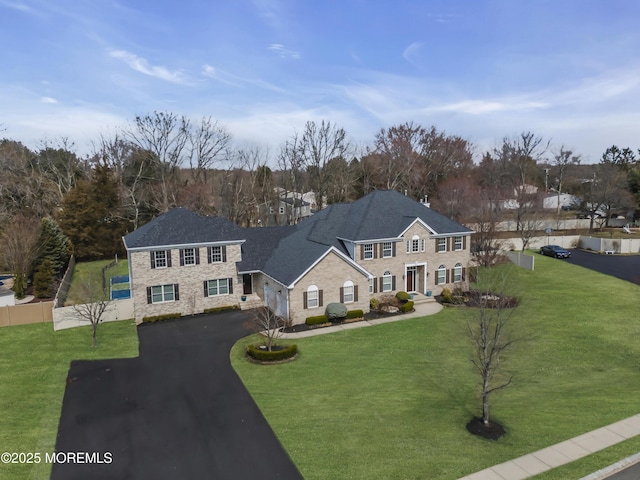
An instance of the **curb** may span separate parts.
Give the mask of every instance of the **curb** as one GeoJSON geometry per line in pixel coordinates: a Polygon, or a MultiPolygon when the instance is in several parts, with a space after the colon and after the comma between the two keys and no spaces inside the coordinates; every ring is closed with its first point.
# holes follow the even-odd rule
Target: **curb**
{"type": "Polygon", "coordinates": [[[605,479],[614,474],[628,467],[640,462],[640,453],[637,453],[605,468],[591,474],[587,476],[581,478],[580,480],[600,480],[605,479]]]}

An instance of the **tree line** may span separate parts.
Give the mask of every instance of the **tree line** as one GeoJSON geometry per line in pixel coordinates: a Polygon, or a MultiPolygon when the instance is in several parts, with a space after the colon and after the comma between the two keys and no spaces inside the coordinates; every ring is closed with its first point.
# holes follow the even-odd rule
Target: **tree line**
{"type": "MultiPolygon", "coordinates": [[[[396,189],[417,200],[429,200],[434,208],[458,221],[474,225],[476,250],[489,253],[495,238],[495,223],[507,217],[515,219],[518,230],[523,233],[534,228],[539,217],[542,194],[571,192],[584,199],[582,208],[592,213],[637,208],[640,197],[640,155],[627,148],[609,147],[598,165],[581,165],[580,155],[562,145],[557,147],[531,131],[504,138],[500,144],[474,161],[475,147],[467,139],[409,121],[380,129],[366,147],[356,147],[345,130],[331,121],[310,121],[284,141],[274,156],[265,148],[254,146],[234,146],[231,131],[210,116],[195,120],[170,112],[155,112],[135,117],[127,126],[94,140],[91,153],[81,158],[69,138],[44,142],[34,151],[14,139],[0,140],[0,228],[4,244],[14,243],[20,252],[3,249],[0,267],[34,281],[44,243],[44,219],[65,237],[57,247],[71,251],[81,260],[108,258],[122,251],[121,236],[139,227],[158,214],[179,206],[206,214],[219,214],[243,226],[267,225],[284,221],[272,207],[283,197],[291,198],[285,217],[287,223],[296,223],[295,207],[303,192],[314,192],[316,210],[333,203],[353,201],[376,189],[396,189]],[[17,266],[16,257],[30,258],[17,266]],[[507,198],[514,204],[505,209],[507,198]]],[[[44,275],[59,275],[60,260],[50,258],[44,275]]]]}

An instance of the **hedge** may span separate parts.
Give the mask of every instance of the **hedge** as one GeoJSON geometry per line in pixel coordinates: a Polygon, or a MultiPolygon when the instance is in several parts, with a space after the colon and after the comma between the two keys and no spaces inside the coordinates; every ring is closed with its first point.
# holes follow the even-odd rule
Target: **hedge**
{"type": "Polygon", "coordinates": [[[364,311],[362,310],[356,309],[358,310],[349,310],[347,313],[346,318],[349,319],[364,317],[364,311]]]}
{"type": "Polygon", "coordinates": [[[297,353],[297,345],[293,344],[281,350],[273,351],[263,350],[251,344],[247,346],[247,354],[251,357],[259,361],[266,362],[272,362],[284,360],[294,357],[297,353]]]}
{"type": "Polygon", "coordinates": [[[319,316],[315,316],[307,317],[305,321],[306,325],[316,325],[326,323],[330,322],[329,321],[328,317],[325,315],[321,315],[319,316]]]}
{"type": "Polygon", "coordinates": [[[403,304],[400,306],[400,310],[404,313],[406,313],[412,310],[414,306],[414,302],[412,301],[407,301],[407,302],[403,304]]]}
{"type": "Polygon", "coordinates": [[[145,323],[153,323],[166,320],[179,318],[182,316],[181,313],[171,313],[167,314],[153,316],[149,316],[143,317],[142,322],[145,323]]]}
{"type": "Polygon", "coordinates": [[[236,310],[240,309],[239,305],[225,305],[227,306],[222,306],[218,307],[208,308],[204,310],[204,313],[218,313],[220,312],[232,310],[236,310]]]}

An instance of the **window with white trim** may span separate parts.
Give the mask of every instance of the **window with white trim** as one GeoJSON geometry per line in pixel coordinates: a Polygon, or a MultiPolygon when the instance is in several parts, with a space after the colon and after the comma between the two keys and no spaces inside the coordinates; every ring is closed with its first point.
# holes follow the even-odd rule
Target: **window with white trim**
{"type": "Polygon", "coordinates": [[[383,258],[388,258],[393,256],[393,246],[392,242],[383,242],[382,246],[383,258]]]}
{"type": "Polygon", "coordinates": [[[154,264],[154,268],[163,268],[167,267],[167,251],[163,250],[159,250],[161,251],[154,251],[153,254],[154,264]]]}
{"type": "Polygon", "coordinates": [[[369,293],[371,294],[375,293],[375,286],[376,278],[370,278],[369,281],[369,293]]]}
{"type": "Polygon", "coordinates": [[[224,261],[223,250],[223,246],[211,246],[213,247],[209,247],[209,263],[220,263],[224,261]]]}
{"type": "Polygon", "coordinates": [[[176,289],[177,285],[173,284],[169,284],[165,285],[154,286],[150,287],[150,303],[158,303],[171,302],[176,300],[176,289]]]}
{"type": "Polygon", "coordinates": [[[368,243],[370,244],[364,244],[363,247],[363,258],[366,259],[373,259],[373,248],[374,248],[372,243],[368,243]]]}
{"type": "Polygon", "coordinates": [[[437,273],[437,284],[442,284],[446,283],[446,266],[444,265],[440,265],[436,273],[437,273]]]}
{"type": "Polygon", "coordinates": [[[463,250],[463,237],[461,236],[458,236],[454,237],[454,250],[459,251],[459,250],[463,250]]]}
{"type": "Polygon", "coordinates": [[[183,264],[184,266],[195,265],[196,263],[196,257],[195,248],[186,248],[182,250],[182,254],[183,264]]]}
{"type": "Polygon", "coordinates": [[[349,303],[354,302],[354,285],[352,281],[346,281],[343,285],[343,303],[349,303]]]}
{"type": "Polygon", "coordinates": [[[419,252],[420,240],[420,239],[418,235],[414,235],[412,238],[412,245],[411,249],[412,253],[414,253],[419,252]]]}
{"type": "Polygon", "coordinates": [[[207,281],[207,296],[210,297],[212,296],[227,295],[229,294],[229,278],[223,278],[221,279],[215,279],[207,281]]]}
{"type": "Polygon", "coordinates": [[[463,278],[463,268],[461,263],[457,263],[454,267],[453,280],[454,283],[457,283],[462,282],[463,278]]]}
{"type": "Polygon", "coordinates": [[[437,242],[437,251],[440,252],[446,252],[447,250],[447,239],[445,238],[438,238],[437,242]]]}
{"type": "Polygon", "coordinates": [[[392,276],[390,272],[389,271],[385,271],[382,278],[382,292],[387,292],[392,291],[392,276]]]}
{"type": "Polygon", "coordinates": [[[421,241],[421,252],[424,252],[425,250],[425,248],[426,242],[424,238],[422,238],[421,241]]]}
{"type": "Polygon", "coordinates": [[[280,206],[279,209],[279,214],[282,215],[285,213],[285,209],[284,206],[280,206]]]}
{"type": "Polygon", "coordinates": [[[312,285],[308,287],[307,292],[307,308],[315,308],[319,306],[319,300],[318,287],[314,285],[312,285]]]}

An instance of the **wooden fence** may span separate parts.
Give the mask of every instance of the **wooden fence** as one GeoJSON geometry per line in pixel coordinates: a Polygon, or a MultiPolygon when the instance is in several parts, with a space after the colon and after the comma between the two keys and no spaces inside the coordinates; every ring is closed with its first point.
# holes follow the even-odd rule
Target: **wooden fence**
{"type": "Polygon", "coordinates": [[[35,323],[44,323],[53,321],[53,301],[34,303],[0,307],[0,327],[8,326],[21,325],[35,323]]]}

